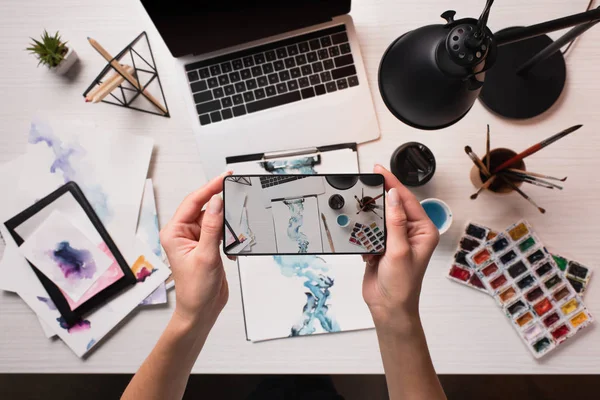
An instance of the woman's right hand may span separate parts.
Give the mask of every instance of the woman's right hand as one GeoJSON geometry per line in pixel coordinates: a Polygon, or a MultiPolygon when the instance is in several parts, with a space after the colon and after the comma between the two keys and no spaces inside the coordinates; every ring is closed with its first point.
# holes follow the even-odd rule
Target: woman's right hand
{"type": "Polygon", "coordinates": [[[385,253],[381,255],[368,255],[363,257],[367,263],[363,284],[363,296],[371,312],[377,329],[391,329],[395,331],[405,329],[407,323],[418,317],[418,307],[422,281],[431,256],[439,241],[439,232],[413,194],[389,171],[380,165],[375,165],[374,172],[384,175],[387,193],[385,215],[387,236],[385,253]]]}

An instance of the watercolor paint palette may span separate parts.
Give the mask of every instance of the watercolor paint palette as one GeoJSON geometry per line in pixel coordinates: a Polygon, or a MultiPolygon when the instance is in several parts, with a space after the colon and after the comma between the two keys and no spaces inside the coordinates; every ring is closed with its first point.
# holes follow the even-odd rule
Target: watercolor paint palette
{"type": "Polygon", "coordinates": [[[536,358],[546,355],[566,340],[594,321],[579,295],[567,281],[552,256],[546,249],[529,224],[525,221],[520,221],[469,253],[465,259],[475,267],[477,275],[508,317],[524,342],[536,358]]]}
{"type": "Polygon", "coordinates": [[[558,267],[563,273],[565,277],[573,289],[581,296],[583,296],[589,284],[592,274],[592,269],[577,262],[557,254],[552,253],[554,260],[558,267]]]}
{"type": "MultiPolygon", "coordinates": [[[[468,260],[468,256],[484,242],[495,238],[498,234],[495,230],[478,223],[469,222],[466,226],[461,237],[456,251],[453,256],[447,276],[449,279],[491,295],[476,273],[475,268],[468,260]]],[[[586,290],[591,278],[593,270],[592,269],[577,262],[551,252],[557,265],[562,272],[569,285],[582,297],[586,290]]],[[[523,242],[522,246],[525,250],[535,239],[532,238],[523,242]]],[[[487,272],[493,272],[493,265],[487,272]]]]}
{"type": "Polygon", "coordinates": [[[498,234],[491,229],[479,224],[472,223],[468,223],[465,228],[457,249],[454,255],[448,275],[449,279],[476,289],[489,294],[488,291],[476,273],[474,266],[470,264],[467,258],[474,250],[478,248],[484,243],[496,237],[498,234]]]}
{"type": "Polygon", "coordinates": [[[350,243],[362,247],[369,252],[380,252],[383,250],[385,238],[383,230],[374,222],[367,226],[363,224],[356,222],[353,227],[349,240],[350,243]]]}

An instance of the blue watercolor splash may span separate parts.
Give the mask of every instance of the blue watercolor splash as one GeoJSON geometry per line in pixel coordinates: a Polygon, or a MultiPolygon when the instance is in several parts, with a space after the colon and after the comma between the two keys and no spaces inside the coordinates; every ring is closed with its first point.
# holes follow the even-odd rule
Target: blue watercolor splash
{"type": "Polygon", "coordinates": [[[342,329],[332,316],[328,315],[329,309],[327,302],[330,296],[330,289],[334,284],[334,280],[326,274],[330,270],[322,258],[315,256],[274,256],[274,261],[279,265],[281,273],[287,277],[297,277],[305,279],[303,285],[309,290],[305,292],[307,299],[306,303],[303,308],[301,321],[292,327],[290,336],[310,335],[316,331],[315,323],[318,323],[325,332],[338,332],[342,329]]]}
{"type": "Polygon", "coordinates": [[[78,183],[99,217],[104,223],[108,223],[112,217],[113,213],[108,204],[108,198],[101,185],[86,185],[85,181],[88,181],[76,167],[77,162],[72,159],[79,160],[84,157],[86,153],[85,149],[77,144],[68,145],[63,143],[52,131],[51,127],[46,124],[39,122],[32,122],[29,134],[29,143],[33,144],[44,143],[51,149],[54,154],[54,160],[50,167],[50,171],[53,175],[60,171],[65,184],[73,180],[78,183]]]}
{"type": "Polygon", "coordinates": [[[298,253],[307,253],[307,250],[310,243],[307,236],[299,230],[303,225],[304,199],[295,199],[293,200],[284,200],[283,203],[288,206],[291,215],[288,223],[287,234],[290,239],[298,244],[298,253]]]}
{"type": "Polygon", "coordinates": [[[84,249],[79,250],[72,247],[68,241],[65,241],[58,243],[56,249],[50,252],[51,257],[61,270],[65,278],[72,280],[92,279],[97,269],[93,258],[90,252],[84,249]]]}
{"type": "Polygon", "coordinates": [[[36,296],[39,301],[45,303],[48,307],[51,310],[56,311],[57,309],[57,308],[51,299],[46,297],[36,296]]]}
{"type": "Polygon", "coordinates": [[[290,160],[284,160],[266,161],[262,163],[262,167],[267,171],[273,174],[316,174],[316,171],[314,169],[314,159],[311,157],[302,158],[290,160]]]}
{"type": "Polygon", "coordinates": [[[69,334],[81,332],[91,329],[91,322],[88,320],[80,320],[70,327],[69,326],[66,322],[63,317],[56,318],[57,322],[58,321],[60,327],[66,330],[69,334]]]}
{"type": "Polygon", "coordinates": [[[96,344],[96,340],[92,338],[88,343],[86,346],[86,350],[88,351],[96,344]]]}

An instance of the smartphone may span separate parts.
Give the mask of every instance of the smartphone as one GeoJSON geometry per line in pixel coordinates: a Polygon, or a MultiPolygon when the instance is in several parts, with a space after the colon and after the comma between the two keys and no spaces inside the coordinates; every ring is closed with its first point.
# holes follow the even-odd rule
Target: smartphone
{"type": "Polygon", "coordinates": [[[386,244],[384,177],[380,174],[329,174],[325,175],[233,175],[225,177],[223,194],[224,202],[224,251],[227,255],[238,256],[263,255],[374,254],[384,253],[386,244]]]}

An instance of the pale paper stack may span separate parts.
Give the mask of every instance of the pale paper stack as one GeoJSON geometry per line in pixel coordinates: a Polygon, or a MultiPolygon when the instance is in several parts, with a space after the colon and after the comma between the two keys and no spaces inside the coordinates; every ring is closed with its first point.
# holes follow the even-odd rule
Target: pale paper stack
{"type": "MultiPolygon", "coordinates": [[[[0,230],[6,245],[0,265],[0,289],[17,293],[36,314],[47,337],[58,336],[81,358],[133,310],[140,305],[162,304],[167,302],[165,283],[171,272],[165,263],[159,239],[159,228],[152,182],[147,176],[153,145],[152,139],[139,136],[101,131],[92,125],[75,122],[53,122],[53,126],[37,117],[31,124],[26,153],[14,160],[0,166],[0,230]],[[4,225],[7,220],[69,181],[77,183],[131,268],[142,255],[151,267],[151,273],[88,315],[79,323],[67,329],[61,325],[59,313],[24,256],[24,252],[17,246],[4,225]]],[[[76,226],[78,221],[70,221],[76,226]]]]}

